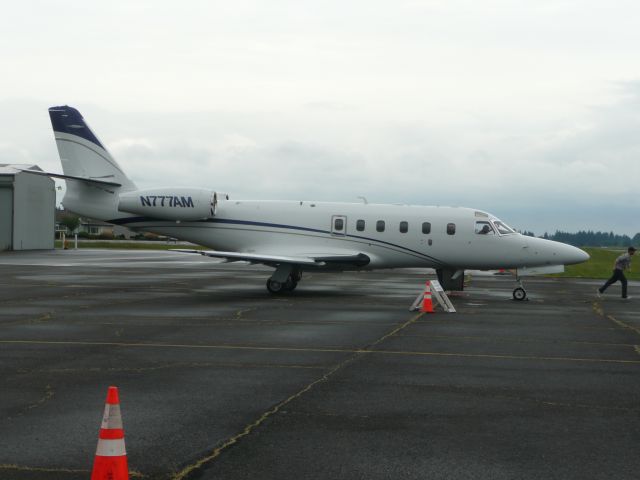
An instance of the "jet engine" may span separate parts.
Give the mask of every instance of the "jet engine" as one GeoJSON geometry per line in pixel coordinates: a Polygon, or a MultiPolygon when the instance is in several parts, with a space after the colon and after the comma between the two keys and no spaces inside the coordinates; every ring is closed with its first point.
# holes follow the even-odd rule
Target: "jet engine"
{"type": "Polygon", "coordinates": [[[180,221],[195,221],[215,217],[217,206],[217,193],[208,189],[179,187],[167,187],[132,191],[119,194],[118,211],[137,214],[158,219],[180,221]]]}

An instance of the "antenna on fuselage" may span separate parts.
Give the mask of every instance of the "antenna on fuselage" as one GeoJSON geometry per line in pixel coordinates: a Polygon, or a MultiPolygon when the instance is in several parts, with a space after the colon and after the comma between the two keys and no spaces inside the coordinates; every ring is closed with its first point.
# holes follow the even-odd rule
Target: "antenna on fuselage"
{"type": "Polygon", "coordinates": [[[367,197],[361,196],[356,197],[359,199],[363,199],[362,200],[364,204],[368,204],[368,202],[366,198],[367,197]]]}

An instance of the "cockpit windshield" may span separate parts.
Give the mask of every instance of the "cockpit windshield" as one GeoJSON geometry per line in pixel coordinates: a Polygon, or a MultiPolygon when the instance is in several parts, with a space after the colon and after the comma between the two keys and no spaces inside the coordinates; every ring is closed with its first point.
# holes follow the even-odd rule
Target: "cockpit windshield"
{"type": "Polygon", "coordinates": [[[501,221],[497,220],[493,220],[493,224],[497,231],[502,235],[511,234],[515,233],[515,230],[514,230],[510,227],[501,221]]]}

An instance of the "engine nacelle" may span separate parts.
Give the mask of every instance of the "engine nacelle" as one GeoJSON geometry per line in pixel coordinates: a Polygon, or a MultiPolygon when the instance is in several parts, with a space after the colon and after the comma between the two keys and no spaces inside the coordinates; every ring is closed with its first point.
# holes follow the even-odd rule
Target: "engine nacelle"
{"type": "Polygon", "coordinates": [[[217,193],[208,189],[177,187],[167,187],[133,191],[124,193],[119,196],[118,210],[122,212],[128,212],[159,219],[181,221],[193,221],[211,218],[216,215],[217,201],[217,193]]]}

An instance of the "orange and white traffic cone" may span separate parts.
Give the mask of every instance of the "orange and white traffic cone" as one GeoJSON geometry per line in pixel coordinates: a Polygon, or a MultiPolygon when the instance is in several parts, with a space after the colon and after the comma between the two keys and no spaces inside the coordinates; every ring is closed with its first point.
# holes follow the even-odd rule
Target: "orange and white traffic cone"
{"type": "Polygon", "coordinates": [[[117,387],[111,386],[108,391],[105,408],[100,431],[91,480],[129,480],[127,459],[124,438],[124,434],[117,387]]]}
{"type": "Polygon", "coordinates": [[[432,301],[431,292],[430,281],[426,281],[425,289],[423,299],[422,306],[420,311],[427,313],[434,313],[433,305],[432,301]]]}

